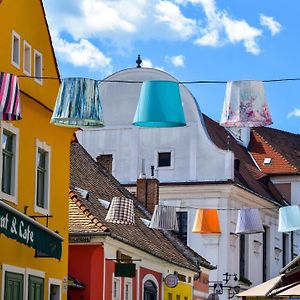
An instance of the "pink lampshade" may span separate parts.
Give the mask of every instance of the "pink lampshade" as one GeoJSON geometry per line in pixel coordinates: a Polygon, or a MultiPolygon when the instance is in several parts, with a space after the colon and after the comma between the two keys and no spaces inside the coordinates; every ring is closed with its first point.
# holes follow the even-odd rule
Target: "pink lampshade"
{"type": "Polygon", "coordinates": [[[255,81],[247,80],[245,81],[229,81],[227,85],[222,115],[220,124],[225,127],[255,127],[266,126],[272,124],[272,119],[268,107],[265,93],[263,83],[262,81],[255,81]]]}

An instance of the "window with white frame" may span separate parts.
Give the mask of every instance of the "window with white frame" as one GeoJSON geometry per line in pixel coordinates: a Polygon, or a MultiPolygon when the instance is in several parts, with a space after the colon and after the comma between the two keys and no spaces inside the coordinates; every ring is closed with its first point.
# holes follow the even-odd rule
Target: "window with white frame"
{"type": "Polygon", "coordinates": [[[50,278],[49,280],[49,284],[48,291],[49,295],[48,299],[51,300],[61,300],[61,287],[62,283],[61,280],[54,279],[50,278]]]}
{"type": "Polygon", "coordinates": [[[50,146],[43,142],[36,140],[36,164],[35,195],[35,211],[44,214],[49,214],[49,208],[50,186],[50,160],[51,150],[50,146]]]}
{"type": "Polygon", "coordinates": [[[26,75],[30,76],[31,74],[31,48],[30,44],[26,41],[24,41],[23,54],[23,71],[26,75]]]}
{"type": "Polygon", "coordinates": [[[174,151],[172,150],[158,150],[156,153],[156,164],[158,168],[169,168],[169,169],[174,167],[174,151]]]}
{"type": "Polygon", "coordinates": [[[25,269],[17,267],[4,264],[2,266],[2,292],[0,297],[4,300],[17,299],[25,299],[25,269]]]}
{"type": "Polygon", "coordinates": [[[37,83],[42,84],[42,73],[43,65],[42,54],[36,50],[34,50],[34,75],[36,78],[34,79],[37,83]]]}
{"type": "Polygon", "coordinates": [[[127,300],[132,300],[132,282],[127,280],[125,280],[124,293],[124,299],[127,300]]]}
{"type": "Polygon", "coordinates": [[[120,285],[121,283],[119,278],[114,278],[113,283],[113,300],[119,300],[121,299],[120,290],[121,292],[120,285]]]}
{"type": "Polygon", "coordinates": [[[12,34],[12,45],[11,58],[11,62],[16,68],[20,68],[20,35],[13,31],[12,34]]]}
{"type": "Polygon", "coordinates": [[[17,204],[17,200],[18,166],[18,149],[19,133],[19,129],[15,127],[10,123],[6,122],[1,122],[1,152],[2,168],[0,169],[1,181],[1,187],[0,196],[7,200],[17,204]]]}

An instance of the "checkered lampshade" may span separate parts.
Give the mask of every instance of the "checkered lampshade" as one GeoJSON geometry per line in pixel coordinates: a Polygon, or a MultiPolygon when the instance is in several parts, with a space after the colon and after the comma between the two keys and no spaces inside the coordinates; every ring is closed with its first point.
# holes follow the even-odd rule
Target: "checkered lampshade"
{"type": "Polygon", "coordinates": [[[260,214],[258,209],[256,208],[245,208],[240,210],[239,210],[236,228],[235,233],[238,234],[252,234],[264,232],[264,230],[260,214]]]}
{"type": "Polygon", "coordinates": [[[178,225],[176,213],[176,208],[171,206],[157,205],[155,205],[155,209],[152,217],[151,222],[149,227],[155,229],[171,230],[175,230],[178,231],[178,225]]]}
{"type": "Polygon", "coordinates": [[[112,223],[127,225],[131,225],[135,223],[134,216],[134,207],[133,200],[128,198],[122,197],[114,197],[111,202],[108,212],[106,216],[105,221],[112,223]]]}

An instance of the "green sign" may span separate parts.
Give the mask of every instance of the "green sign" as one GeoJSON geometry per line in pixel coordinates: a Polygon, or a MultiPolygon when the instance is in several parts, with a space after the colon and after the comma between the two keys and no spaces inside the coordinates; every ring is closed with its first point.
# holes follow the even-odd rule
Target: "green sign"
{"type": "Polygon", "coordinates": [[[59,259],[61,258],[62,247],[61,245],[62,239],[57,234],[53,233],[45,227],[35,221],[31,219],[27,216],[22,214],[18,211],[1,201],[0,202],[0,232],[7,236],[9,238],[16,240],[21,243],[33,248],[41,252],[46,254],[47,256],[52,257],[59,259]]]}

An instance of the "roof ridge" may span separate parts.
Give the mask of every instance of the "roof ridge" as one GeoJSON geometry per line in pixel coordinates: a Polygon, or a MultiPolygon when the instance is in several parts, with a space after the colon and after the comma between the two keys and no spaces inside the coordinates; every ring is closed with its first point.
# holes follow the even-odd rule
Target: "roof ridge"
{"type": "Polygon", "coordinates": [[[300,137],[300,134],[298,133],[291,132],[276,128],[268,127],[262,126],[264,127],[260,127],[267,130],[276,131],[278,131],[284,134],[293,135],[300,137]]]}
{"type": "Polygon", "coordinates": [[[72,200],[85,216],[91,220],[91,223],[95,224],[98,227],[103,231],[105,232],[109,231],[109,228],[105,225],[95,216],[94,216],[82,201],[83,200],[80,200],[78,196],[74,191],[70,190],[69,193],[69,199],[72,200]]]}
{"type": "Polygon", "coordinates": [[[293,168],[298,172],[299,171],[298,168],[293,165],[283,154],[273,147],[273,145],[260,134],[253,128],[254,133],[258,135],[272,150],[276,153],[285,161],[286,161],[289,166],[293,168]]]}

